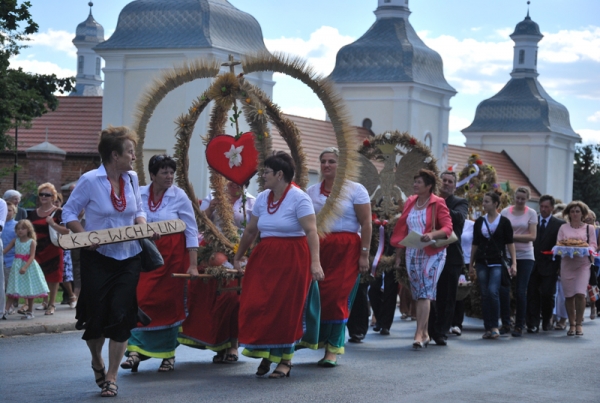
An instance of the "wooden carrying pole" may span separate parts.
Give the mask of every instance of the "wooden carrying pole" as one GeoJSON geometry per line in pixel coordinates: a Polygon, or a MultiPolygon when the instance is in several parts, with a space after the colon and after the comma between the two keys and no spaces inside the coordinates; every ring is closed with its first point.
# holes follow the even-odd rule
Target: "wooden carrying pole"
{"type": "MultiPolygon", "coordinates": [[[[180,278],[191,279],[192,277],[190,274],[184,273],[172,273],[171,276],[175,278],[180,278]]],[[[200,275],[193,277],[195,278],[214,278],[216,277],[212,274],[198,274],[200,275]]],[[[226,270],[227,273],[232,274],[236,274],[236,276],[241,276],[242,274],[235,270],[226,270]]]]}
{"type": "Polygon", "coordinates": [[[139,224],[114,228],[92,231],[68,234],[59,236],[58,241],[60,247],[66,250],[81,248],[90,246],[94,244],[103,245],[153,237],[152,236],[156,233],[163,235],[173,234],[183,232],[187,226],[182,220],[176,219],[143,224],[139,224]]]}

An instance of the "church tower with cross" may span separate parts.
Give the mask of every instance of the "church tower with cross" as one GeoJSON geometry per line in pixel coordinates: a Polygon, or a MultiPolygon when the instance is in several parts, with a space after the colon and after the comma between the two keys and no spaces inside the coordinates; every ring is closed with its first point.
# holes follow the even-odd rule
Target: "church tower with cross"
{"type": "Polygon", "coordinates": [[[77,65],[76,88],[69,96],[103,96],[101,73],[101,57],[92,49],[97,45],[104,41],[104,28],[94,18],[92,14],[93,3],[89,2],[90,11],[87,19],[76,27],[76,35],[72,42],[77,47],[77,65]]]}
{"type": "MultiPolygon", "coordinates": [[[[244,53],[268,52],[264,44],[261,27],[254,17],[236,8],[225,0],[138,0],[130,3],[123,8],[119,16],[116,29],[111,37],[93,48],[105,61],[104,74],[105,83],[104,88],[102,127],[133,124],[137,104],[142,94],[163,71],[197,59],[212,59],[228,64],[230,54],[238,61],[244,53]]],[[[173,121],[191,106],[192,102],[208,88],[213,79],[199,79],[181,86],[167,95],[157,107],[148,126],[144,146],[144,167],[152,155],[162,153],[173,154],[175,126],[173,121]]],[[[208,173],[204,158],[190,158],[190,177],[199,196],[209,192],[208,173]]],[[[209,113],[203,113],[198,121],[190,148],[190,155],[204,156],[205,149],[200,137],[206,134],[210,117],[209,113]]],[[[247,74],[246,79],[260,88],[271,98],[274,84],[272,72],[247,74]]],[[[241,67],[234,62],[233,66],[223,65],[222,73],[233,68],[236,74],[241,72],[241,67]]]]}
{"type": "Polygon", "coordinates": [[[566,107],[554,100],[544,89],[538,79],[537,63],[538,59],[538,43],[543,37],[538,24],[531,19],[528,10],[526,18],[517,24],[514,31],[510,36],[514,43],[513,69],[510,80],[496,95],[478,104],[473,122],[462,131],[466,139],[466,147],[507,153],[542,194],[550,194],[564,201],[571,201],[573,185],[573,163],[576,144],[582,139],[571,127],[569,113],[566,107]]]}
{"type": "Polygon", "coordinates": [[[456,93],[455,89],[449,85],[444,76],[442,59],[438,53],[427,46],[419,37],[409,21],[410,12],[407,0],[378,0],[378,6],[375,12],[376,20],[366,33],[356,41],[342,48],[337,54],[335,67],[329,77],[334,83],[348,107],[353,124],[370,130],[376,135],[388,130],[406,131],[430,147],[437,158],[441,157],[448,142],[450,100],[456,93]]]}

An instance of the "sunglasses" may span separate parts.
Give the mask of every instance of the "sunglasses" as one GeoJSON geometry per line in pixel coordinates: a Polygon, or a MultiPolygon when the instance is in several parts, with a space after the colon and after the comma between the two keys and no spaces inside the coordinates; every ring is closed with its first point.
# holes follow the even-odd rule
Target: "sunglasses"
{"type": "Polygon", "coordinates": [[[39,193],[38,196],[41,197],[51,197],[54,196],[50,193],[39,193]]]}

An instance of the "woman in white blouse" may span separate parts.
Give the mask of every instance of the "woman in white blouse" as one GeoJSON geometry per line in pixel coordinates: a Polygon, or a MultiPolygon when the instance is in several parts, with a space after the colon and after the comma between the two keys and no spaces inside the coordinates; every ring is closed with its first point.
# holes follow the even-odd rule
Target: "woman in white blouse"
{"type": "Polygon", "coordinates": [[[239,344],[245,348],[243,354],[250,357],[263,359],[255,375],[260,376],[268,374],[272,362],[279,363],[269,378],[282,378],[290,375],[295,346],[304,334],[303,314],[311,280],[323,280],[323,273],[319,258],[319,242],[313,205],[308,195],[292,183],[295,167],[292,159],[286,152],[279,152],[265,160],[262,172],[265,182],[264,186],[266,190],[258,195],[251,217],[234,258],[234,267],[240,272],[242,258],[261,231],[261,240],[253,250],[246,267],[240,304],[239,323],[239,344]]]}
{"type": "Polygon", "coordinates": [[[165,263],[162,267],[150,272],[141,273],[137,289],[138,306],[153,320],[149,325],[136,328],[129,339],[126,353],[128,357],[120,367],[136,372],[140,361],[150,358],[163,359],[158,372],[166,372],[174,370],[175,350],[178,345],[177,339],[178,329],[186,317],[184,292],[185,281],[171,277],[172,273],[187,273],[193,276],[198,275],[197,265],[198,231],[191,201],[183,190],[173,185],[174,178],[177,167],[176,162],[168,155],[155,155],[150,159],[148,168],[152,183],[140,189],[143,209],[146,213],[148,222],[181,219],[186,225],[185,232],[162,237],[156,243],[165,263]]]}
{"type": "MultiPolygon", "coordinates": [[[[371,220],[371,208],[369,194],[363,185],[348,180],[344,185],[343,196],[339,201],[342,215],[329,226],[330,233],[320,240],[320,258],[326,279],[319,283],[321,307],[319,346],[325,348],[325,356],[317,363],[320,367],[337,367],[337,354],[344,354],[345,332],[345,325],[348,319],[352,300],[351,294],[357,283],[359,272],[367,273],[369,265],[369,251],[372,227],[371,220]]],[[[322,181],[308,188],[307,192],[313,203],[316,214],[322,209],[331,191],[336,176],[339,151],[334,146],[324,149],[319,158],[322,181]]]]}
{"type": "MultiPolygon", "coordinates": [[[[138,240],[102,245],[95,245],[81,250],[81,290],[76,313],[77,329],[85,329],[82,338],[86,341],[92,357],[92,368],[95,374],[97,385],[102,389],[101,397],[115,397],[118,392],[116,381],[120,361],[126,349],[128,340],[138,321],[138,311],[136,289],[141,269],[140,246],[138,240]],[[105,371],[102,349],[106,338],[110,339],[108,371],[105,371]]],[[[146,216],[139,191],[137,175],[133,170],[137,134],[126,127],[109,127],[101,132],[98,148],[103,164],[97,169],[85,173],[79,180],[63,210],[63,220],[74,233],[146,223],[146,216]],[[86,213],[85,229],[79,221],[78,215],[84,208],[86,213]]]]}

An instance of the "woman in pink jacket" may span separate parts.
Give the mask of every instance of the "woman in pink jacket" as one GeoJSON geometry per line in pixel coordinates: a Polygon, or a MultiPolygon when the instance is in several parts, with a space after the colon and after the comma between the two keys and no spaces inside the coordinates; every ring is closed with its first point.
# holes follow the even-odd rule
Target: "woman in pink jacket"
{"type": "Polygon", "coordinates": [[[413,190],[415,194],[406,200],[403,212],[394,229],[391,239],[391,245],[397,248],[395,266],[399,267],[402,257],[406,254],[406,265],[409,277],[413,299],[417,301],[417,327],[412,348],[419,349],[428,346],[430,339],[428,333],[428,321],[431,301],[436,299],[437,282],[444,266],[446,257],[446,247],[436,247],[435,243],[421,248],[406,247],[399,244],[412,230],[422,235],[421,242],[428,242],[449,237],[452,232],[452,221],[444,199],[433,194],[436,190],[437,178],[432,171],[422,169],[414,178],[413,190]]]}

